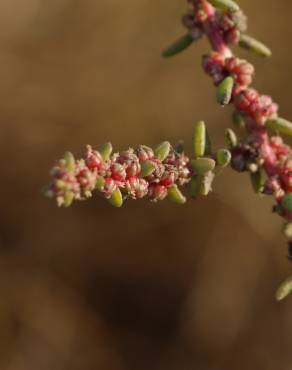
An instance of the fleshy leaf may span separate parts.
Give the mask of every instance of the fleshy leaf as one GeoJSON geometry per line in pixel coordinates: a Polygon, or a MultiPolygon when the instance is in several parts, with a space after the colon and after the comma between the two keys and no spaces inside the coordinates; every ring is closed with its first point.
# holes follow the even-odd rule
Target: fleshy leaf
{"type": "Polygon", "coordinates": [[[204,122],[202,120],[195,125],[193,139],[193,148],[195,156],[196,157],[200,157],[204,155],[205,154],[206,144],[206,127],[204,122]]]}
{"type": "Polygon", "coordinates": [[[168,188],[168,199],[169,199],[174,202],[178,204],[184,204],[186,202],[186,198],[184,196],[178,188],[177,185],[173,185],[172,187],[168,188]]]}
{"type": "Polygon", "coordinates": [[[142,177],[146,177],[150,175],[154,172],[155,168],[155,164],[150,160],[146,160],[141,162],[141,171],[140,176],[142,177]]]}
{"type": "Polygon", "coordinates": [[[164,141],[155,148],[154,153],[157,158],[161,161],[164,161],[165,159],[168,155],[170,151],[170,143],[168,141],[164,141]]]}
{"type": "Polygon", "coordinates": [[[231,160],[232,156],[229,150],[222,148],[224,149],[219,149],[217,152],[217,162],[219,166],[224,167],[228,166],[231,160]]]}
{"type": "Polygon", "coordinates": [[[285,135],[292,136],[292,123],[285,119],[278,117],[274,118],[272,118],[267,120],[266,123],[266,127],[267,127],[274,130],[279,132],[280,133],[285,135]]]}
{"type": "Polygon", "coordinates": [[[236,147],[238,140],[237,142],[237,137],[233,130],[231,129],[227,129],[225,132],[225,140],[227,144],[231,149],[235,147],[236,147]]]}
{"type": "Polygon", "coordinates": [[[276,292],[276,300],[279,301],[280,301],[286,298],[292,291],[292,275],[291,275],[281,283],[276,292]]]}
{"type": "Polygon", "coordinates": [[[255,172],[251,172],[250,175],[252,186],[255,192],[257,193],[261,193],[263,189],[265,181],[265,177],[263,172],[262,169],[259,169],[259,170],[255,172]]]}
{"type": "Polygon", "coordinates": [[[112,145],[109,141],[108,143],[103,144],[98,147],[98,150],[101,155],[104,161],[105,160],[109,160],[111,154],[113,149],[112,145]]]}
{"type": "Polygon", "coordinates": [[[222,106],[229,104],[232,96],[232,94],[234,83],[234,79],[230,76],[228,76],[221,82],[217,88],[217,93],[216,98],[217,96],[217,102],[222,106]]]}
{"type": "Polygon", "coordinates": [[[216,163],[213,159],[209,158],[198,158],[190,161],[193,169],[197,174],[201,175],[213,170],[215,168],[216,164],[216,163]]]}
{"type": "Polygon", "coordinates": [[[174,56],[186,49],[192,44],[194,40],[191,34],[189,32],[178,39],[168,47],[162,52],[162,56],[166,58],[174,56]]]}
{"type": "Polygon", "coordinates": [[[260,56],[265,57],[270,57],[272,54],[271,50],[265,45],[261,42],[248,35],[242,34],[240,37],[239,46],[240,46],[245,49],[249,50],[260,56]]]}
{"type": "Polygon", "coordinates": [[[231,0],[208,0],[208,2],[216,8],[225,11],[236,12],[240,10],[239,6],[233,1],[231,0]]]}
{"type": "Polygon", "coordinates": [[[123,202],[123,198],[120,190],[118,188],[117,190],[113,192],[109,200],[109,203],[113,206],[118,208],[122,206],[123,202]]]}

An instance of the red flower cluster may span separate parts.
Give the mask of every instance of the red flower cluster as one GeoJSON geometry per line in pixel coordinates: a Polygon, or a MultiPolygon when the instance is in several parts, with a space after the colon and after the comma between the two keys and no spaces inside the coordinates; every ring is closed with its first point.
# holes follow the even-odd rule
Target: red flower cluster
{"type": "Polygon", "coordinates": [[[241,10],[237,12],[216,12],[216,22],[221,32],[221,34],[226,44],[236,44],[239,42],[241,33],[246,31],[247,27],[247,18],[241,10]]]}
{"type": "Polygon", "coordinates": [[[227,58],[220,53],[216,52],[212,52],[211,54],[203,56],[203,67],[206,73],[212,77],[213,81],[216,86],[225,78],[229,76],[233,77],[235,82],[235,86],[233,92],[234,96],[251,84],[254,72],[254,68],[251,64],[246,61],[232,56],[227,58]]]}
{"type": "Polygon", "coordinates": [[[67,153],[64,158],[58,161],[51,171],[52,180],[47,191],[47,195],[56,197],[58,205],[70,205],[74,199],[82,200],[91,196],[93,191],[99,191],[105,198],[110,199],[115,191],[120,190],[124,198],[129,197],[135,199],[147,196],[153,201],[161,200],[165,198],[169,188],[176,184],[181,186],[189,182],[192,174],[188,158],[182,153],[178,153],[166,142],[168,149],[164,159],[160,160],[154,153],[152,149],[143,145],[139,146],[136,150],[132,149],[119,153],[115,153],[104,158],[100,152],[88,145],[84,158],[76,161],[71,153],[67,153]],[[142,173],[142,167],[146,162],[147,161],[147,170],[145,174],[142,173]]]}
{"type": "Polygon", "coordinates": [[[254,121],[258,125],[262,125],[265,123],[266,119],[276,115],[278,111],[278,105],[272,101],[271,97],[265,95],[261,95],[254,89],[250,88],[243,91],[235,97],[235,106],[240,113],[246,116],[254,121]]]}

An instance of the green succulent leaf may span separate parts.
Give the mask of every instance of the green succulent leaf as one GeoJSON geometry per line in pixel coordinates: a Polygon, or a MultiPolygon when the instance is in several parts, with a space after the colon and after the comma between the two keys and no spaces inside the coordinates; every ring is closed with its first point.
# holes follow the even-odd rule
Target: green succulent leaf
{"type": "Polygon", "coordinates": [[[168,141],[164,141],[155,148],[154,151],[155,156],[161,161],[164,161],[168,155],[170,151],[171,146],[169,142],[168,141]]]}
{"type": "Polygon", "coordinates": [[[119,208],[123,205],[123,199],[121,191],[118,188],[117,190],[113,192],[109,200],[109,203],[113,206],[119,208]]]}
{"type": "Polygon", "coordinates": [[[231,0],[208,0],[211,5],[220,10],[234,12],[236,12],[240,10],[239,6],[233,1],[231,0]]]}
{"type": "Polygon", "coordinates": [[[264,173],[262,169],[259,169],[259,170],[255,172],[251,172],[250,175],[252,186],[255,192],[257,193],[261,193],[263,190],[264,185],[265,181],[265,177],[264,173]]]}
{"type": "Polygon", "coordinates": [[[162,52],[162,56],[166,58],[174,56],[178,54],[189,47],[193,42],[194,40],[191,34],[189,33],[186,34],[182,36],[168,47],[162,52]]]}
{"type": "Polygon", "coordinates": [[[184,196],[178,188],[177,185],[173,185],[172,187],[168,188],[168,199],[175,203],[179,204],[183,204],[186,202],[186,198],[184,196]]]}
{"type": "Polygon", "coordinates": [[[217,98],[217,102],[222,106],[224,106],[230,103],[232,95],[232,93],[234,85],[234,79],[230,76],[228,76],[221,82],[217,88],[217,92],[216,96],[217,98]]]}
{"type": "Polygon", "coordinates": [[[272,54],[271,50],[265,45],[261,42],[248,35],[242,34],[240,37],[239,46],[243,48],[253,52],[258,55],[264,57],[270,57],[272,54]]]}
{"type": "Polygon", "coordinates": [[[201,175],[213,170],[215,168],[216,164],[216,163],[213,159],[209,158],[198,158],[190,161],[193,169],[196,173],[197,174],[201,175]]]}
{"type": "Polygon", "coordinates": [[[217,152],[217,162],[219,166],[224,168],[225,167],[229,165],[231,160],[232,156],[229,150],[222,148],[224,149],[219,149],[217,152]]]}
{"type": "Polygon", "coordinates": [[[141,171],[140,176],[142,177],[146,177],[150,175],[154,172],[155,168],[155,165],[153,161],[150,160],[146,160],[141,162],[141,171]]]}
{"type": "Polygon", "coordinates": [[[225,132],[225,140],[229,148],[231,149],[235,147],[236,147],[238,142],[237,137],[235,133],[232,129],[227,129],[225,132]]]}
{"type": "Polygon", "coordinates": [[[291,275],[281,283],[276,292],[276,300],[279,301],[283,300],[284,299],[289,295],[292,293],[292,275],[291,275]]]}
{"type": "Polygon", "coordinates": [[[266,127],[274,130],[280,133],[285,135],[292,136],[292,123],[285,119],[279,117],[275,117],[275,118],[268,119],[266,122],[266,127]]]}
{"type": "Polygon", "coordinates": [[[108,143],[103,144],[98,147],[98,150],[101,155],[104,161],[109,160],[111,154],[113,149],[112,145],[109,141],[108,143]]]}
{"type": "Polygon", "coordinates": [[[205,121],[200,121],[195,125],[193,137],[193,148],[195,156],[196,157],[200,157],[204,155],[205,154],[206,146],[206,126],[204,122],[205,121]]]}

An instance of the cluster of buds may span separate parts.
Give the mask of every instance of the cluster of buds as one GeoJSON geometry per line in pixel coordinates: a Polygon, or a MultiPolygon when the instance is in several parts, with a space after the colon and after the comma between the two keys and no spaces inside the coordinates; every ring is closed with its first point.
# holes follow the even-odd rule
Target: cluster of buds
{"type": "Polygon", "coordinates": [[[226,149],[219,149],[216,153],[212,153],[208,139],[205,123],[201,121],[195,127],[193,140],[194,158],[190,159],[184,152],[181,143],[173,147],[166,141],[157,146],[154,150],[148,146],[142,145],[135,149],[131,149],[118,153],[112,153],[112,145],[107,143],[94,150],[91,146],[87,146],[85,156],[76,161],[72,153],[68,152],[55,165],[51,171],[52,180],[46,191],[47,196],[56,198],[58,205],[68,207],[75,200],[84,200],[92,196],[93,192],[97,192],[107,199],[113,206],[120,207],[126,198],[139,199],[146,197],[154,202],[168,198],[176,203],[183,204],[186,200],[179,188],[186,186],[194,198],[200,195],[207,195],[212,189],[215,167],[218,166],[222,168],[227,166],[231,159],[231,153],[226,149]]]}
{"type": "Polygon", "coordinates": [[[251,84],[254,72],[254,68],[251,64],[244,60],[237,58],[233,56],[227,57],[218,52],[212,52],[212,53],[203,57],[203,67],[206,73],[212,77],[215,86],[217,86],[227,77],[232,77],[234,82],[233,91],[233,95],[237,94],[251,84]]]}
{"type": "MultiPolygon", "coordinates": [[[[236,10],[238,11],[230,12],[218,12],[215,14],[216,20],[216,24],[220,33],[226,44],[238,44],[240,40],[241,35],[246,31],[247,25],[247,18],[241,9],[236,10]]],[[[194,1],[190,0],[191,8],[182,18],[182,23],[191,33],[195,34],[199,33],[203,34],[205,31],[203,25],[204,22],[208,20],[209,16],[208,9],[204,1],[194,1]]]]}
{"type": "Polygon", "coordinates": [[[216,22],[223,38],[226,44],[239,44],[241,34],[246,31],[247,27],[247,18],[245,14],[241,10],[234,12],[216,12],[216,22]]]}
{"type": "MultiPolygon", "coordinates": [[[[183,152],[179,153],[173,149],[168,142],[163,142],[154,151],[149,147],[142,145],[135,150],[131,148],[121,153],[112,153],[112,145],[108,143],[99,147],[98,150],[94,150],[91,146],[87,146],[84,158],[79,160],[75,160],[72,153],[66,153],[64,157],[56,163],[51,172],[52,180],[47,191],[47,195],[56,197],[58,205],[69,206],[73,200],[83,200],[91,197],[94,191],[99,192],[115,206],[121,206],[124,199],[129,198],[136,199],[143,198],[147,196],[153,201],[163,200],[168,194],[169,190],[175,188],[178,196],[179,192],[177,185],[182,186],[190,181],[191,173],[191,167],[188,159],[183,152]]],[[[179,198],[184,199],[181,193],[179,198]]]]}
{"type": "Polygon", "coordinates": [[[264,124],[268,118],[276,117],[278,110],[278,105],[272,101],[271,97],[266,95],[262,95],[254,89],[250,88],[243,91],[235,97],[235,107],[240,113],[256,123],[256,125],[264,125],[264,124]]]}
{"type": "MultiPolygon", "coordinates": [[[[195,128],[193,144],[195,158],[189,159],[179,147],[174,148],[166,141],[153,150],[146,146],[140,146],[136,150],[130,149],[124,152],[112,154],[112,144],[107,144],[96,150],[89,146],[83,159],[75,160],[71,153],[67,153],[64,158],[58,161],[51,172],[52,180],[47,191],[47,195],[56,197],[58,204],[68,206],[76,199],[82,200],[91,196],[94,191],[98,192],[116,207],[120,207],[126,198],[137,199],[147,197],[152,201],[162,200],[167,197],[177,203],[183,204],[186,199],[178,188],[186,185],[192,197],[196,197],[200,194],[206,195],[211,191],[216,167],[224,167],[231,161],[232,168],[239,172],[246,171],[250,173],[253,187],[257,193],[269,194],[274,196],[276,203],[274,210],[285,219],[284,233],[289,240],[289,254],[292,260],[292,167],[291,150],[278,135],[283,134],[292,136],[292,123],[278,116],[278,106],[268,95],[262,95],[250,87],[254,73],[254,67],[248,62],[233,55],[229,45],[236,44],[263,57],[270,57],[271,51],[264,44],[244,33],[246,29],[246,18],[236,3],[232,0],[187,0],[192,9],[182,18],[183,25],[187,28],[187,33],[174,42],[161,54],[165,57],[171,57],[186,49],[205,34],[212,45],[212,52],[203,57],[203,67],[206,73],[212,77],[213,82],[217,88],[217,100],[221,106],[233,103],[235,110],[235,121],[245,128],[246,135],[240,142],[232,130],[227,130],[226,137],[230,150],[222,149],[212,154],[204,122],[200,122],[195,128]],[[270,136],[270,130],[275,131],[276,135],[270,136]]],[[[292,275],[280,287],[277,293],[277,299],[281,300],[292,292],[292,275]]]]}
{"type": "MultiPolygon", "coordinates": [[[[279,134],[292,135],[292,123],[278,116],[278,105],[272,101],[271,97],[262,94],[250,87],[254,73],[254,69],[252,65],[244,60],[235,57],[228,46],[236,44],[263,57],[269,57],[271,53],[270,49],[257,40],[245,34],[246,28],[246,18],[236,3],[232,0],[189,0],[188,2],[191,6],[191,15],[183,16],[183,23],[190,32],[194,29],[198,29],[208,37],[213,50],[210,54],[203,56],[203,67],[206,73],[212,77],[213,82],[217,88],[217,101],[222,106],[233,103],[235,107],[234,122],[239,126],[246,129],[246,136],[239,143],[233,132],[228,130],[228,134],[232,156],[231,165],[233,169],[240,172],[249,171],[255,192],[273,195],[276,201],[275,211],[286,220],[284,234],[288,237],[290,250],[289,255],[292,261],[292,164],[290,147],[284,144],[279,134]],[[276,131],[276,135],[270,136],[270,130],[276,131]]],[[[292,291],[292,276],[282,284],[277,293],[277,299],[281,300],[292,291]]],[[[177,43],[171,54],[164,56],[171,56],[183,50],[177,43]]],[[[191,41],[187,46],[191,45],[191,41]]]]}

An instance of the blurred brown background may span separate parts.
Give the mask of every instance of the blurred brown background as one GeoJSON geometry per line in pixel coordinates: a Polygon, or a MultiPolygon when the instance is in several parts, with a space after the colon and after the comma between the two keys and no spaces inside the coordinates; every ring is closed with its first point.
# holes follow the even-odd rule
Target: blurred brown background
{"type": "MultiPolygon", "coordinates": [[[[96,198],[64,210],[42,196],[40,190],[48,180],[48,171],[55,159],[69,149],[80,155],[86,143],[97,144],[110,140],[118,150],[141,143],[152,145],[164,139],[185,141],[189,149],[192,123],[205,118],[217,146],[222,145],[222,129],[230,125],[228,110],[222,110],[214,103],[214,91],[208,78],[200,68],[201,54],[209,50],[207,41],[202,41],[177,58],[166,61],[160,58],[160,50],[183,32],[179,18],[186,8],[185,1],[150,0],[0,0],[0,93],[1,155],[0,294],[0,370],[149,370],[201,369],[206,370],[291,370],[292,299],[277,305],[272,297],[278,282],[290,272],[284,241],[280,233],[281,221],[270,212],[271,200],[258,198],[250,188],[247,176],[227,172],[217,178],[214,193],[205,200],[191,201],[183,208],[164,202],[155,205],[144,202],[128,202],[120,211],[108,206],[104,200],[96,198]]],[[[292,55],[290,47],[292,4],[289,0],[243,0],[239,3],[249,16],[249,32],[268,43],[274,53],[272,60],[260,60],[240,52],[257,65],[256,87],[272,95],[281,105],[281,115],[291,118],[292,55]]]]}

